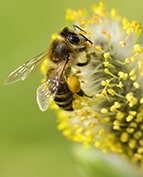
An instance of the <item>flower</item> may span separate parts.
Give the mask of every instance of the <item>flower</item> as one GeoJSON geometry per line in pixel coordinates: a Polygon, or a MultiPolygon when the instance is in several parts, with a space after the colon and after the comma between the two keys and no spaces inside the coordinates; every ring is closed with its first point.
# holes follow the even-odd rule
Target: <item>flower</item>
{"type": "MultiPolygon", "coordinates": [[[[78,71],[78,76],[81,86],[81,88],[85,94],[85,96],[79,96],[78,94],[74,94],[73,106],[74,110],[72,111],[65,111],[61,109],[58,110],[58,119],[57,117],[58,128],[69,140],[97,148],[105,152],[116,153],[130,160],[134,164],[143,168],[143,46],[136,42],[137,40],[142,33],[143,29],[140,23],[136,21],[130,21],[126,18],[121,17],[114,8],[108,11],[104,3],[101,2],[97,5],[93,5],[89,13],[85,10],[77,10],[67,9],[66,15],[66,19],[83,28],[94,44],[87,50],[85,55],[79,56],[81,61],[85,61],[88,58],[90,62],[86,65],[81,67],[79,66],[72,66],[72,71],[78,71]]],[[[44,68],[46,62],[45,60],[41,67],[44,68]]]]}

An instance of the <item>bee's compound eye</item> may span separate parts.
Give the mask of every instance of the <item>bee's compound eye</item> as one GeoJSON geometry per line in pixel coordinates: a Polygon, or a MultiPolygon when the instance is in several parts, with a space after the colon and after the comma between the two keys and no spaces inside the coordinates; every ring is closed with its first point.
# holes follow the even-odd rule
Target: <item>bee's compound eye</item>
{"type": "Polygon", "coordinates": [[[77,34],[73,33],[69,33],[67,37],[68,39],[71,43],[71,44],[78,45],[80,41],[80,40],[77,34]]]}

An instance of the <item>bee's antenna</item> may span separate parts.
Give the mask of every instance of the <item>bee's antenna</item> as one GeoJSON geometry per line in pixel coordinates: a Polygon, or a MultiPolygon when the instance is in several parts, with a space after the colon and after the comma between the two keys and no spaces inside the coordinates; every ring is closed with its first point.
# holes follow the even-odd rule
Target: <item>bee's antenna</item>
{"type": "Polygon", "coordinates": [[[80,33],[81,36],[87,41],[92,44],[94,43],[90,40],[84,35],[80,33]]]}
{"type": "Polygon", "coordinates": [[[83,32],[86,33],[86,31],[77,25],[73,24],[73,27],[76,29],[78,29],[83,32]]]}
{"type": "MultiPolygon", "coordinates": [[[[85,33],[86,35],[87,32],[83,29],[77,25],[73,24],[74,29],[76,30],[77,29],[85,33]]],[[[80,33],[79,33],[84,39],[92,44],[94,43],[90,40],[84,35],[80,33]]]]}

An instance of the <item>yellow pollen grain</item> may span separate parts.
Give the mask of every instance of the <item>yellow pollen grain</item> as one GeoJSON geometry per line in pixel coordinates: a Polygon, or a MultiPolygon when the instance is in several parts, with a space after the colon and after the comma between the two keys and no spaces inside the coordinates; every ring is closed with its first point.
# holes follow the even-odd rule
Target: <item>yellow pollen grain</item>
{"type": "Polygon", "coordinates": [[[135,139],[130,139],[128,143],[129,148],[133,149],[136,148],[137,143],[135,139]]]}
{"type": "Polygon", "coordinates": [[[107,80],[103,81],[101,81],[101,85],[104,86],[108,86],[110,82],[108,78],[107,80]]]}
{"type": "Polygon", "coordinates": [[[132,81],[136,80],[136,73],[135,69],[132,69],[129,74],[131,80],[134,80],[132,81]]]}
{"type": "Polygon", "coordinates": [[[110,63],[108,61],[104,61],[106,62],[103,62],[104,66],[105,67],[109,67],[110,63]]]}
{"type": "Polygon", "coordinates": [[[130,103],[129,104],[130,107],[132,107],[137,104],[138,101],[137,98],[134,97],[130,103]]]}
{"type": "Polygon", "coordinates": [[[120,130],[120,126],[118,125],[113,125],[113,130],[120,130]]]}
{"type": "Polygon", "coordinates": [[[140,104],[143,104],[143,98],[140,99],[140,104]]]}
{"type": "Polygon", "coordinates": [[[136,103],[137,105],[137,101],[138,101],[136,97],[134,97],[133,92],[130,92],[126,94],[126,98],[130,107],[133,107],[136,103]]]}
{"type": "Polygon", "coordinates": [[[124,72],[120,71],[119,70],[118,75],[120,78],[120,79],[127,80],[128,76],[128,74],[124,72]]]}
{"type": "Polygon", "coordinates": [[[116,118],[118,120],[122,120],[124,117],[124,113],[123,113],[119,111],[118,113],[117,111],[116,118]]]}
{"type": "Polygon", "coordinates": [[[126,117],[126,121],[129,122],[133,120],[134,116],[130,115],[129,115],[126,117]]]}
{"type": "Polygon", "coordinates": [[[128,35],[129,33],[129,35],[134,32],[134,28],[133,27],[129,27],[126,31],[128,35]]]}
{"type": "Polygon", "coordinates": [[[127,29],[130,25],[130,23],[128,19],[126,18],[124,18],[122,19],[123,29],[127,29]]]}
{"type": "Polygon", "coordinates": [[[122,81],[120,81],[119,84],[115,85],[119,88],[123,88],[124,86],[122,81]]]}
{"type": "Polygon", "coordinates": [[[113,123],[113,129],[116,130],[120,130],[120,122],[117,120],[116,119],[113,123]]]}
{"type": "Polygon", "coordinates": [[[110,57],[110,52],[105,52],[107,53],[103,53],[105,54],[103,55],[105,59],[111,58],[110,57]]]}
{"type": "Polygon", "coordinates": [[[110,15],[113,17],[117,17],[118,14],[117,13],[116,9],[112,8],[110,12],[110,15]]]}
{"type": "Polygon", "coordinates": [[[133,85],[137,90],[140,86],[138,82],[134,82],[133,85]]]}
{"type": "Polygon", "coordinates": [[[115,103],[114,101],[114,105],[116,108],[120,108],[121,106],[121,104],[120,103],[116,101],[115,103]]]}
{"type": "Polygon", "coordinates": [[[125,58],[124,63],[126,64],[130,63],[130,58],[125,58]]]}
{"type": "Polygon", "coordinates": [[[119,102],[115,102],[110,108],[111,111],[114,112],[121,107],[121,104],[119,102]]]}
{"type": "Polygon", "coordinates": [[[141,153],[143,154],[143,147],[139,147],[141,148],[138,148],[138,153],[142,154],[141,153]]]}
{"type": "Polygon", "coordinates": [[[116,92],[112,89],[107,89],[107,91],[110,95],[114,96],[116,92]]]}
{"type": "Polygon", "coordinates": [[[138,113],[135,111],[129,111],[129,114],[133,116],[134,116],[138,113]]]}
{"type": "Polygon", "coordinates": [[[133,128],[127,128],[126,131],[130,134],[131,134],[136,130],[133,128]]]}
{"type": "Polygon", "coordinates": [[[138,131],[134,133],[133,136],[136,140],[140,139],[142,136],[142,132],[140,131],[138,131]]]}
{"type": "Polygon", "coordinates": [[[136,53],[142,53],[143,52],[143,48],[138,44],[135,44],[133,47],[133,52],[136,53]]]}
{"type": "Polygon", "coordinates": [[[133,56],[130,57],[130,62],[133,62],[137,59],[133,56]]]}
{"type": "Polygon", "coordinates": [[[106,108],[102,108],[101,111],[101,113],[106,114],[108,113],[108,109],[106,108]]]}
{"type": "Polygon", "coordinates": [[[137,80],[136,79],[136,75],[132,76],[129,78],[133,81],[137,80]]]}
{"type": "Polygon", "coordinates": [[[133,128],[137,128],[138,124],[137,126],[137,123],[133,122],[131,122],[129,126],[133,128]]]}
{"type": "Polygon", "coordinates": [[[95,48],[95,50],[99,52],[100,51],[102,51],[101,46],[96,45],[95,48]]]}
{"type": "Polygon", "coordinates": [[[136,73],[135,69],[133,69],[129,72],[129,76],[134,76],[136,73]]]}
{"type": "Polygon", "coordinates": [[[120,139],[122,143],[126,143],[129,139],[129,134],[127,132],[123,132],[120,137],[120,139]]]}

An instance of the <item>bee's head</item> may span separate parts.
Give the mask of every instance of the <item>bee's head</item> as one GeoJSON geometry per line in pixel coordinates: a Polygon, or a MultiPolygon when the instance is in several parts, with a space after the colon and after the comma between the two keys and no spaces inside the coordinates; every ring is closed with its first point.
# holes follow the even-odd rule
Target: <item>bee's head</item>
{"type": "Polygon", "coordinates": [[[71,44],[76,46],[83,45],[85,45],[83,44],[87,42],[87,41],[91,43],[92,45],[92,43],[87,37],[82,34],[77,32],[76,30],[77,26],[76,25],[76,29],[74,25],[75,30],[72,30],[67,27],[64,28],[60,33],[61,36],[65,38],[65,39],[69,41],[70,44],[71,42],[71,44]]]}

